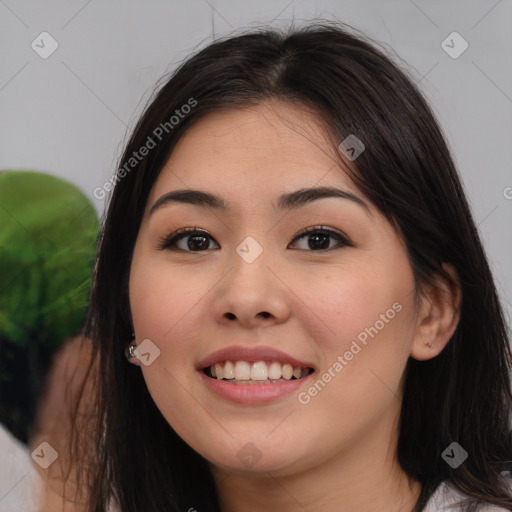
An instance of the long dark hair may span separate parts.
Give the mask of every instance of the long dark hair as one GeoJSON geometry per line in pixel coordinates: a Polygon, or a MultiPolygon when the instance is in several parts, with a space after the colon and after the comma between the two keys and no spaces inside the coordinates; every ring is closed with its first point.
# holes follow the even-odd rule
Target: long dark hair
{"type": "Polygon", "coordinates": [[[421,482],[422,490],[413,512],[420,512],[441,482],[445,480],[472,498],[468,511],[485,502],[512,509],[512,499],[502,472],[512,469],[512,448],[509,419],[512,401],[508,370],[512,360],[502,308],[472,215],[445,139],[427,103],[409,75],[376,43],[346,24],[324,21],[286,30],[263,28],[215,41],[181,64],[169,79],[165,76],[136,126],[122,156],[102,231],[86,332],[94,344],[93,362],[98,379],[98,396],[95,404],[94,455],[90,443],[83,443],[88,468],[89,511],[105,512],[108,499],[116,499],[123,512],[187,510],[192,505],[199,510],[219,510],[213,479],[206,460],[184,443],[161,415],[148,392],[140,369],[126,362],[124,351],[133,333],[127,287],[132,254],[149,192],[179,138],[195,122],[210,112],[247,107],[273,98],[319,114],[342,161],[338,144],[352,133],[367,147],[354,163],[353,181],[385,216],[404,240],[419,292],[439,274],[452,282],[440,263],[451,263],[457,271],[463,296],[458,327],[445,349],[434,359],[420,361],[409,358],[405,371],[397,457],[405,473],[421,482]],[[440,454],[455,440],[470,454],[456,470],[444,461],[440,454]],[[155,144],[141,161],[131,161],[134,152],[149,144],[149,137],[155,144]]]}

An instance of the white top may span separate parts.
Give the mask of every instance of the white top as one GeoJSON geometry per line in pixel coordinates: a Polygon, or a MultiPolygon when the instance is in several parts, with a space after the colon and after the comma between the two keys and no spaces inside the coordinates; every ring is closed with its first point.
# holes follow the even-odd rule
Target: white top
{"type": "Polygon", "coordinates": [[[1,456],[0,471],[0,512],[18,512],[22,511],[31,512],[37,512],[38,506],[38,500],[42,490],[42,482],[40,477],[33,465],[28,448],[14,437],[10,433],[1,423],[0,426],[0,452],[1,456]]]}
{"type": "MultiPolygon", "coordinates": [[[[0,423],[0,451],[2,462],[0,466],[0,512],[38,512],[38,498],[42,490],[42,484],[40,476],[34,468],[28,448],[16,439],[0,423]]],[[[461,508],[448,508],[449,505],[466,498],[446,482],[442,482],[436,490],[422,512],[437,512],[445,510],[452,512],[462,512],[461,508]]],[[[483,508],[478,512],[508,512],[502,507],[488,506],[483,508]]],[[[512,472],[504,472],[510,487],[512,490],[512,472]]],[[[118,512],[113,505],[108,510],[112,512],[118,512]]]]}
{"type": "MultiPolygon", "coordinates": [[[[452,487],[450,483],[446,482],[442,482],[438,487],[424,508],[422,512],[435,512],[444,511],[459,512],[463,511],[463,507],[449,508],[450,504],[456,503],[468,498],[467,495],[462,494],[452,487]]],[[[491,505],[481,507],[478,512],[508,512],[508,510],[504,508],[491,505]]],[[[510,489],[512,490],[512,472],[502,472],[501,474],[506,477],[510,489]]]]}

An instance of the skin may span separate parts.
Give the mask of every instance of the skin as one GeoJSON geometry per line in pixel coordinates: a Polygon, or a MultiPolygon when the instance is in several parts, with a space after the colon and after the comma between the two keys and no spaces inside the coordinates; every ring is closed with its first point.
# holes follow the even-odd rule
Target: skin
{"type": "Polygon", "coordinates": [[[291,105],[272,100],[250,108],[210,114],[193,125],[181,138],[151,191],[133,254],[129,290],[136,342],[149,338],[162,352],[148,367],[134,357],[129,360],[140,367],[152,398],[170,425],[194,449],[210,462],[224,512],[323,510],[327,508],[346,511],[411,511],[421,489],[419,482],[407,480],[396,459],[397,424],[401,403],[404,368],[410,356],[423,361],[441,353],[457,326],[460,295],[439,279],[439,288],[428,289],[415,305],[415,281],[404,245],[389,223],[353,184],[328,145],[316,117],[291,105]],[[292,393],[272,404],[251,406],[228,403],[205,387],[194,366],[213,351],[236,344],[276,347],[299,359],[315,363],[319,378],[348,350],[358,334],[374,324],[396,302],[403,307],[306,406],[292,393]],[[279,195],[305,187],[332,186],[349,191],[365,201],[369,210],[343,198],[325,198],[306,204],[295,211],[274,213],[271,207],[279,195]],[[149,209],[164,193],[189,187],[221,195],[230,206],[228,213],[189,204],[169,204],[149,215],[149,209]],[[353,246],[341,246],[336,238],[328,238],[329,250],[308,246],[308,235],[295,240],[301,229],[319,225],[345,235],[353,246]],[[187,249],[187,235],[176,243],[183,251],[157,248],[160,239],[183,227],[199,227],[210,235],[187,249]],[[263,253],[250,265],[239,256],[235,249],[249,235],[263,247],[263,253]],[[262,457],[250,468],[236,454],[247,443],[253,443],[262,457]]]}

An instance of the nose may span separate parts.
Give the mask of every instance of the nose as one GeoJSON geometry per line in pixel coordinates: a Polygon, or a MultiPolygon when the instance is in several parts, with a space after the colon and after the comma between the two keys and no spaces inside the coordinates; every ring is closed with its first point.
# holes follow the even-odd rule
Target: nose
{"type": "Polygon", "coordinates": [[[250,264],[237,254],[230,261],[232,265],[217,287],[213,305],[213,311],[217,321],[226,325],[236,323],[246,328],[269,326],[285,322],[290,316],[291,291],[286,285],[276,266],[272,266],[270,262],[263,254],[250,264]]]}

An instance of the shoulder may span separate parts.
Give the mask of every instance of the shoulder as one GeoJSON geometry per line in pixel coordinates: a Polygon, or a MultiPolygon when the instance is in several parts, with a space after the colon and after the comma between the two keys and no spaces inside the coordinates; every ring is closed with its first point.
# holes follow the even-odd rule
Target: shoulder
{"type": "MultiPolygon", "coordinates": [[[[453,508],[453,505],[469,498],[467,495],[463,494],[452,486],[451,483],[445,481],[441,483],[432,496],[423,511],[424,512],[436,512],[440,511],[463,512],[463,507],[453,508]]],[[[491,505],[487,505],[479,509],[479,512],[508,512],[507,509],[491,505]]],[[[501,473],[506,479],[510,489],[512,490],[512,472],[509,471],[505,471],[501,473]]]]}

